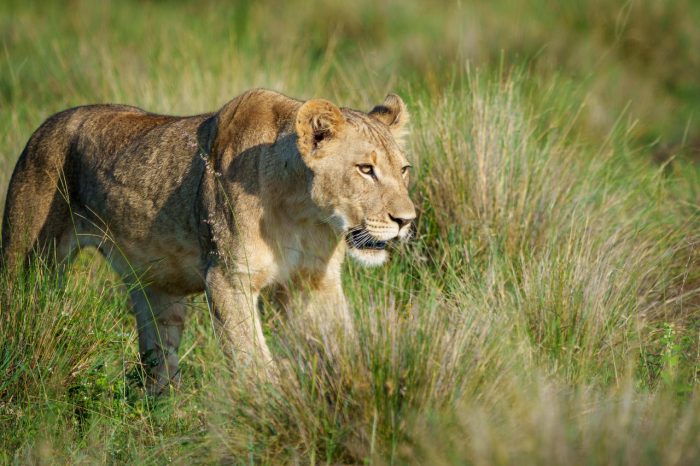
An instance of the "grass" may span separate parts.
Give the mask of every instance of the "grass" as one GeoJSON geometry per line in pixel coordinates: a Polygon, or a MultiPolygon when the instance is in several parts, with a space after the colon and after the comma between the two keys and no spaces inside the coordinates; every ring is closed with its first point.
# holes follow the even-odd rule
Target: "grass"
{"type": "Polygon", "coordinates": [[[61,286],[40,263],[12,287],[0,276],[0,463],[23,463],[473,464],[688,464],[700,462],[700,401],[698,386],[700,353],[699,170],[695,162],[700,134],[696,112],[700,101],[698,45],[700,10],[692,0],[607,2],[494,1],[433,4],[412,1],[381,3],[362,0],[352,3],[170,2],[72,2],[66,4],[4,1],[0,7],[0,186],[6,186],[16,158],[33,130],[49,115],[66,107],[93,102],[123,102],[166,113],[191,114],[215,109],[246,88],[268,87],[302,98],[322,96],[352,107],[369,109],[393,89],[405,98],[413,115],[409,156],[415,168],[412,194],[420,212],[414,242],[395,248],[389,265],[369,271],[348,263],[343,276],[358,332],[333,361],[269,306],[265,313],[266,332],[283,370],[284,389],[262,384],[243,370],[229,370],[217,344],[203,298],[194,296],[181,352],[183,388],[175,395],[153,399],[142,394],[135,329],[122,284],[101,260],[86,250],[61,286]]]}

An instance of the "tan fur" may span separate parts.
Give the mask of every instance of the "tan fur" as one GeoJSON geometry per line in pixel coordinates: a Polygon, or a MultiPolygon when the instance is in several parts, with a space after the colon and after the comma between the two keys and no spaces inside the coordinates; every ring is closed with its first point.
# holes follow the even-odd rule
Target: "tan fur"
{"type": "Polygon", "coordinates": [[[381,241],[406,236],[415,212],[407,192],[406,160],[399,145],[409,115],[401,99],[393,95],[368,114],[339,107],[325,100],[298,101],[268,90],[252,90],[235,98],[216,113],[187,117],[154,115],[130,106],[102,105],[73,108],[52,116],[34,133],[18,161],[9,186],[2,231],[2,264],[15,270],[32,257],[64,264],[80,247],[94,246],[107,258],[131,289],[131,302],[139,327],[140,352],[151,376],[148,388],[157,393],[178,377],[177,352],[185,318],[185,297],[205,290],[229,354],[239,360],[271,367],[271,356],[263,337],[257,310],[258,294],[271,284],[294,283],[301,286],[304,308],[294,311],[331,332],[331,328],[353,331],[340,283],[340,269],[346,250],[366,265],[376,265],[387,259],[381,241]]]}

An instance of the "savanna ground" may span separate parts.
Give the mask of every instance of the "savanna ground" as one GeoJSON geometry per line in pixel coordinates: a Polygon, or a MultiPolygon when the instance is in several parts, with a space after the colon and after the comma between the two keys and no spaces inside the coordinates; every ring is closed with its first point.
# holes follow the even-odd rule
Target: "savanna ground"
{"type": "Polygon", "coordinates": [[[324,97],[354,108],[369,109],[392,90],[403,96],[413,113],[409,155],[414,167],[412,193],[420,212],[413,243],[395,248],[389,265],[369,271],[348,263],[343,276],[359,334],[332,364],[290,330],[272,306],[265,307],[266,330],[277,358],[285,361],[286,389],[263,385],[227,368],[202,297],[194,298],[182,349],[182,388],[172,396],[149,398],[141,390],[135,327],[122,286],[105,264],[86,250],[61,287],[39,263],[11,291],[0,277],[0,463],[48,463],[449,464],[687,464],[700,462],[700,156],[700,5],[692,0],[471,1],[237,2],[41,2],[3,0],[0,11],[0,206],[16,158],[33,130],[50,114],[73,105],[100,102],[131,103],[156,112],[190,114],[213,110],[248,87],[267,87],[301,98],[324,97]]]}

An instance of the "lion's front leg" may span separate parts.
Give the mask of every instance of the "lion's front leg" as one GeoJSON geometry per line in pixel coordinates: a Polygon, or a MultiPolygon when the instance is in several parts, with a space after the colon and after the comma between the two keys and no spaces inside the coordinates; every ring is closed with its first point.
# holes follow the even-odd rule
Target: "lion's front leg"
{"type": "Polygon", "coordinates": [[[335,352],[354,336],[354,325],[341,284],[340,279],[331,279],[323,277],[305,277],[297,282],[300,283],[298,300],[292,311],[293,319],[297,325],[300,325],[307,334],[311,333],[320,336],[326,347],[335,352]]]}
{"type": "Polygon", "coordinates": [[[224,351],[234,363],[241,363],[245,366],[256,366],[264,370],[267,375],[274,375],[274,365],[270,351],[265,341],[257,306],[258,302],[259,290],[255,289],[248,275],[241,273],[228,273],[219,266],[213,266],[206,272],[206,290],[208,302],[215,318],[216,325],[224,351]]]}

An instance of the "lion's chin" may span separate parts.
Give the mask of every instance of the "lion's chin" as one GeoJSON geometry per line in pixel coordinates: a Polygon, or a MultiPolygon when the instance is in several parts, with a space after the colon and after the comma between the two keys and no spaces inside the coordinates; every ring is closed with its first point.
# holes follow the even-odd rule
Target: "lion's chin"
{"type": "Polygon", "coordinates": [[[352,258],[361,265],[365,267],[376,267],[385,263],[388,258],[388,254],[386,250],[370,249],[359,249],[351,247],[349,249],[349,253],[352,258]]]}

